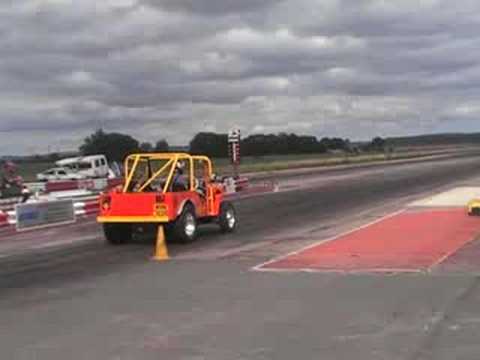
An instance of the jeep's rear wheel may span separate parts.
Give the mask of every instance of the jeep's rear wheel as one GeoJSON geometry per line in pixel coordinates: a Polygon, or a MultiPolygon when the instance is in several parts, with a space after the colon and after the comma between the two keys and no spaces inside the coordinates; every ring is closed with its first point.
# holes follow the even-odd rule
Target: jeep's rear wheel
{"type": "Polygon", "coordinates": [[[223,202],[220,209],[220,213],[218,217],[218,221],[220,228],[223,233],[229,233],[234,232],[237,226],[237,220],[236,213],[235,209],[231,203],[227,202],[223,202]]]}
{"type": "Polygon", "coordinates": [[[115,245],[119,245],[124,244],[132,239],[132,235],[133,229],[131,224],[103,224],[103,228],[106,240],[110,244],[115,245]]]}
{"type": "Polygon", "coordinates": [[[192,205],[186,205],[181,214],[174,223],[173,228],[173,234],[175,238],[178,242],[184,243],[188,243],[192,242],[196,239],[197,235],[197,231],[198,225],[194,209],[192,205]]]}

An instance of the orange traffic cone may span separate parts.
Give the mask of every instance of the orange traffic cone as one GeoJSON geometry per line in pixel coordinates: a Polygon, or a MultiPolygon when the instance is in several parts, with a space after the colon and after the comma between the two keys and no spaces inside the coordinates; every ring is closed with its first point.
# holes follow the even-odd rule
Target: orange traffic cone
{"type": "Polygon", "coordinates": [[[154,255],[153,260],[158,261],[164,261],[169,259],[168,250],[166,244],[165,235],[163,225],[159,225],[158,227],[157,234],[155,250],[155,254],[154,255]]]}

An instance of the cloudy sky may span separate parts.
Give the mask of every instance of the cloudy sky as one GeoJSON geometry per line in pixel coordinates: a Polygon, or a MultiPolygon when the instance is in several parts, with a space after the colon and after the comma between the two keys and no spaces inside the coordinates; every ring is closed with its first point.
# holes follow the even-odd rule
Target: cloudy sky
{"type": "Polygon", "coordinates": [[[246,134],[284,131],[325,136],[336,136],[365,139],[378,135],[397,135],[452,131],[480,131],[480,37],[480,2],[472,0],[103,0],[5,0],[0,2],[0,155],[46,152],[50,144],[50,150],[75,149],[84,137],[101,125],[108,131],[128,132],[142,141],[154,141],[165,136],[171,144],[186,144],[194,133],[202,130],[222,132],[236,125],[246,134]]]}

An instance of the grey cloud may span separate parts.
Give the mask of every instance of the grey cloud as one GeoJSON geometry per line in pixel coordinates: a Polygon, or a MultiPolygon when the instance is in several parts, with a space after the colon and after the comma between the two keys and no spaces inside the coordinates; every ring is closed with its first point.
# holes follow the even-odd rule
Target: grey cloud
{"type": "Polygon", "coordinates": [[[150,0],[146,3],[168,10],[199,14],[210,16],[214,15],[216,16],[228,14],[234,14],[253,11],[260,11],[266,9],[276,4],[283,2],[285,0],[202,0],[150,0]]]}
{"type": "Polygon", "coordinates": [[[50,1],[21,0],[0,6],[0,103],[0,154],[39,151],[57,134],[62,133],[62,145],[76,147],[83,138],[101,123],[110,131],[127,131],[142,139],[153,141],[164,134],[173,143],[184,143],[198,130],[224,131],[235,124],[247,133],[258,131],[289,131],[308,132],[318,136],[333,135],[365,138],[375,133],[389,135],[435,131],[443,129],[472,130],[479,114],[480,44],[477,34],[480,4],[472,0],[452,1],[308,0],[114,0],[50,1]],[[31,137],[38,145],[38,150],[26,149],[20,141],[31,137]]]}

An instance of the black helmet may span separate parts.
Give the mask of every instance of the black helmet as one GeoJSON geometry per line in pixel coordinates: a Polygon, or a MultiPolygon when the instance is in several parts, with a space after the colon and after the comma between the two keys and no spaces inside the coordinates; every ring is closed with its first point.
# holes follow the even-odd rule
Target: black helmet
{"type": "Polygon", "coordinates": [[[177,161],[176,166],[176,170],[178,173],[182,174],[184,173],[185,165],[184,161],[177,161]]]}

